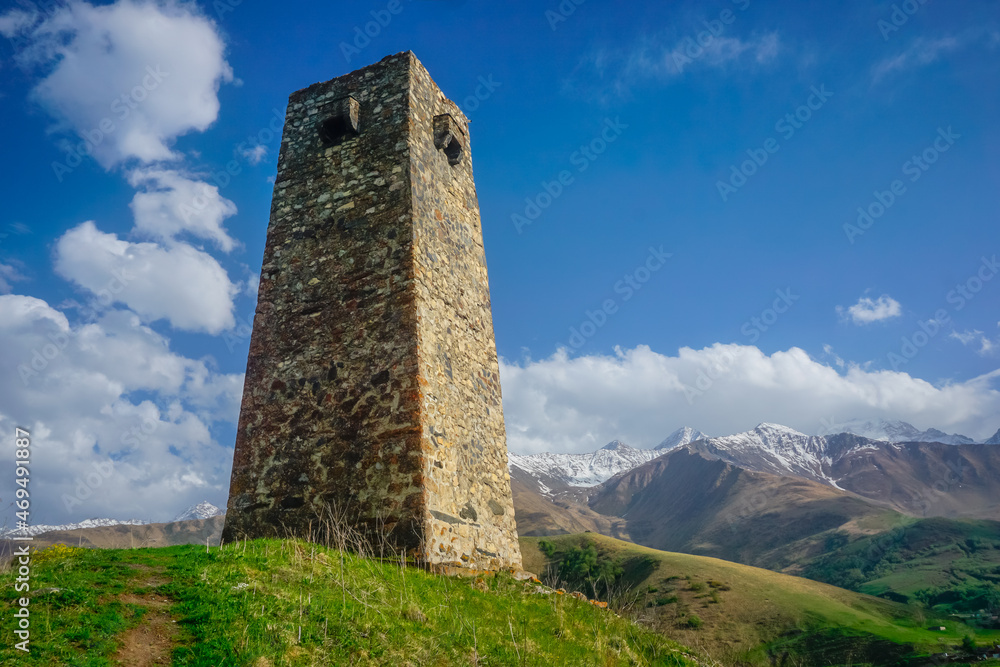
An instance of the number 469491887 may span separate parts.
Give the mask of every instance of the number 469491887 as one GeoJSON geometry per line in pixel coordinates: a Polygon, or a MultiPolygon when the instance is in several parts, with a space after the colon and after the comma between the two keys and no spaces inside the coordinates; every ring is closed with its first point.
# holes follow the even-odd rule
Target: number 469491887
{"type": "Polygon", "coordinates": [[[15,512],[19,525],[28,522],[30,503],[28,489],[30,474],[28,466],[30,462],[30,432],[16,427],[15,440],[16,449],[15,454],[16,464],[15,475],[18,488],[15,493],[16,497],[16,505],[19,511],[15,512]]]}

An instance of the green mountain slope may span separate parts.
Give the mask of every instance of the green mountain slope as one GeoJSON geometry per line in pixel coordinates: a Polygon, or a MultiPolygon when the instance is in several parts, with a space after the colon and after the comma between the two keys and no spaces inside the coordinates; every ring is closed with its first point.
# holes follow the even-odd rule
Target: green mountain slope
{"type": "MultiPolygon", "coordinates": [[[[831,538],[831,552],[811,562],[803,571],[804,576],[875,595],[881,595],[906,602],[918,601],[942,613],[978,613],[981,609],[996,615],[1000,610],[1000,522],[933,518],[920,520],[881,534],[852,541],[847,535],[831,538]]],[[[991,625],[992,619],[984,619],[983,625],[991,625]]]]}
{"type": "MultiPolygon", "coordinates": [[[[592,543],[604,559],[618,563],[621,571],[611,588],[622,600],[626,586],[635,592],[634,609],[640,621],[661,631],[667,636],[707,654],[724,665],[767,665],[793,659],[788,664],[812,665],[863,664],[888,665],[922,664],[924,656],[955,650],[965,635],[976,635],[980,644],[1000,637],[1000,633],[974,630],[953,620],[941,620],[917,608],[837,588],[822,583],[708,557],[663,552],[592,534],[521,539],[526,567],[565,580],[569,575],[561,565],[567,557],[592,543]],[[947,628],[943,632],[927,629],[941,624],[947,628]]],[[[577,588],[589,589],[592,583],[577,580],[577,588]]],[[[595,587],[600,592],[604,587],[600,580],[595,587]]]]}

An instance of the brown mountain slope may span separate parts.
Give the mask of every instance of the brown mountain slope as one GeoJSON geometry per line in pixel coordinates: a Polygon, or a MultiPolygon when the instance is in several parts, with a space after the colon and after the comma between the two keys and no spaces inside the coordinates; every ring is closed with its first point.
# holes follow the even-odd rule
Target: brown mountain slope
{"type": "Polygon", "coordinates": [[[562,498],[551,498],[543,496],[512,474],[511,483],[517,528],[519,536],[545,536],[578,533],[590,531],[626,540],[629,539],[624,521],[616,517],[607,516],[597,513],[585,505],[562,498]]]}
{"type": "MultiPolygon", "coordinates": [[[[209,519],[140,525],[118,525],[45,533],[37,536],[29,543],[35,548],[41,549],[54,544],[62,544],[92,548],[119,548],[163,547],[184,544],[206,544],[206,538],[211,545],[218,546],[225,518],[224,514],[209,519]]],[[[6,540],[0,540],[0,554],[6,555],[12,552],[15,544],[24,544],[6,540]]]]}
{"type": "Polygon", "coordinates": [[[749,471],[687,448],[682,448],[614,478],[596,489],[589,506],[604,515],[622,517],[633,542],[657,549],[710,556],[773,569],[794,571],[802,560],[823,551],[826,538],[835,530],[859,536],[875,533],[907,521],[901,514],[815,481],[749,471]]]}
{"type": "Polygon", "coordinates": [[[830,476],[838,480],[838,485],[856,494],[887,505],[907,514],[923,517],[939,516],[996,519],[1000,514],[1000,445],[945,445],[938,443],[904,443],[854,452],[838,461],[831,467],[830,476]]]}
{"type": "Polygon", "coordinates": [[[829,486],[834,479],[835,486],[909,515],[921,517],[974,518],[994,518],[1000,514],[1000,447],[993,445],[955,445],[927,442],[893,443],[873,440],[848,433],[841,433],[826,437],[808,436],[779,425],[761,424],[751,431],[724,437],[703,439],[686,445],[687,449],[701,452],[707,457],[720,459],[745,470],[807,479],[829,486]]]}

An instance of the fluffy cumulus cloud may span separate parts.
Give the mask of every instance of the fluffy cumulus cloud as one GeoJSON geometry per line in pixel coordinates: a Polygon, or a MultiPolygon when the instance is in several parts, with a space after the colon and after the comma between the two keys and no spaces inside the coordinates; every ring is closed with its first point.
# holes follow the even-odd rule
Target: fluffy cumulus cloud
{"type": "Polygon", "coordinates": [[[224,44],[212,22],[198,12],[196,5],[169,0],[146,1],[120,0],[112,4],[96,6],[85,2],[71,2],[42,19],[16,9],[0,17],[0,30],[24,36],[18,57],[23,65],[44,68],[48,73],[33,89],[34,98],[65,127],[87,143],[89,153],[106,168],[131,159],[146,163],[178,158],[170,147],[175,138],[188,132],[205,130],[217,117],[220,105],[216,94],[221,83],[232,79],[232,72],[224,57],[224,44]]]}
{"type": "Polygon", "coordinates": [[[56,243],[55,268],[60,275],[92,293],[103,307],[122,302],[149,322],[165,318],[176,329],[217,334],[234,326],[233,300],[240,290],[229,278],[225,270],[211,255],[183,243],[165,247],[155,243],[135,243],[120,239],[115,234],[100,232],[92,222],[85,222],[65,233],[56,243]]]}
{"type": "Polygon", "coordinates": [[[749,429],[761,422],[781,423],[809,434],[821,433],[829,423],[838,423],[857,416],[902,419],[923,428],[934,427],[985,439],[999,427],[1000,392],[993,388],[1000,370],[962,383],[935,385],[901,372],[867,370],[852,364],[842,371],[813,359],[799,347],[766,355],[753,346],[719,344],[699,350],[682,347],[674,357],[641,346],[609,356],[569,357],[565,349],[544,360],[500,364],[509,449],[518,453],[591,451],[617,437],[640,448],[654,446],[673,430],[687,424],[711,435],[725,435],[749,429]]]}
{"type": "Polygon", "coordinates": [[[148,168],[134,170],[129,175],[129,182],[134,187],[143,189],[134,196],[131,206],[135,221],[135,231],[140,235],[163,241],[173,241],[179,235],[186,232],[196,237],[212,241],[223,251],[230,252],[237,244],[228,234],[223,225],[225,219],[236,214],[237,210],[233,202],[221,196],[218,187],[194,180],[175,170],[148,168]]]}
{"type": "Polygon", "coordinates": [[[868,297],[863,297],[855,304],[846,308],[838,306],[837,311],[841,316],[857,325],[863,325],[894,318],[901,315],[901,306],[899,302],[887,295],[883,295],[875,299],[868,297]]]}
{"type": "MultiPolygon", "coordinates": [[[[168,0],[118,0],[112,4],[96,6],[81,1],[60,6],[44,17],[15,9],[0,17],[0,31],[19,34],[18,58],[25,64],[38,66],[46,74],[33,88],[33,95],[60,124],[88,142],[88,152],[106,169],[127,161],[132,167],[127,179],[138,191],[133,198],[134,236],[151,242],[134,243],[100,231],[92,222],[80,224],[56,241],[56,272],[95,295],[104,306],[123,303],[149,322],[164,318],[177,329],[217,334],[234,325],[233,300],[240,290],[215,258],[185,241],[191,237],[206,240],[225,253],[238,245],[225,229],[224,220],[236,214],[235,204],[220,195],[218,187],[197,180],[178,166],[166,167],[162,163],[180,158],[169,148],[176,136],[206,129],[219,115],[218,85],[233,76],[224,56],[225,46],[213,22],[201,14],[194,4],[168,0]]],[[[0,274],[0,291],[9,291],[10,271],[0,274]]]]}
{"type": "MultiPolygon", "coordinates": [[[[204,499],[225,501],[233,450],[212,438],[213,427],[236,422],[243,376],[215,372],[205,361],[186,358],[171,352],[167,342],[128,311],[110,311],[90,323],[72,326],[64,314],[38,298],[16,295],[0,296],[0,370],[10,381],[0,384],[0,428],[11,433],[16,425],[32,432],[32,461],[33,519],[35,523],[62,523],[97,516],[167,520],[181,508],[204,499]]],[[[10,496],[10,480],[0,480],[0,497],[10,496]]]]}
{"type": "MultiPolygon", "coordinates": [[[[237,247],[223,223],[237,212],[234,204],[184,169],[172,147],[177,136],[206,129],[219,115],[218,87],[232,76],[216,26],[194,4],[180,0],[119,0],[102,6],[74,0],[45,14],[15,9],[0,15],[0,33],[12,38],[20,65],[39,74],[31,95],[57,122],[56,130],[78,135],[89,154],[107,170],[122,165],[136,193],[131,204],[135,225],[128,240],[99,230],[93,222],[83,222],[55,241],[54,269],[89,295],[89,306],[74,324],[65,313],[34,297],[9,294],[0,296],[0,370],[9,381],[0,385],[0,429],[10,433],[16,425],[32,431],[32,523],[62,523],[95,516],[168,520],[182,507],[204,500],[226,502],[232,447],[219,445],[215,433],[224,432],[227,446],[238,414],[243,376],[218,372],[210,359],[191,359],[170,350],[170,341],[149,327],[149,323],[165,319],[174,329],[220,334],[235,326],[233,300],[245,286],[232,283],[221,263],[190,240],[205,241],[224,253],[237,247]]],[[[21,277],[16,266],[0,265],[0,294],[21,277]]],[[[9,498],[12,479],[0,480],[0,497],[9,498]]]]}

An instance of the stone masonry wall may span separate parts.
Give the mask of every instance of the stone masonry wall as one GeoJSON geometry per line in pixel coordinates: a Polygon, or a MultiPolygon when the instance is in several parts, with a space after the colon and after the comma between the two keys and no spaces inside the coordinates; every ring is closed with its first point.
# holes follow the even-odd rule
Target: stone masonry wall
{"type": "Polygon", "coordinates": [[[410,147],[412,173],[418,350],[421,385],[422,436],[427,455],[424,464],[431,558],[486,570],[520,560],[511,494],[498,366],[479,207],[473,177],[467,118],[454,103],[446,99],[416,58],[412,64],[411,116],[414,127],[410,147]],[[435,146],[434,119],[447,114],[462,150],[456,164],[451,165],[447,153],[435,146]]]}
{"type": "Polygon", "coordinates": [[[290,96],[276,179],[237,436],[225,538],[302,532],[330,503],[373,524],[382,519],[406,546],[417,547],[424,502],[413,288],[411,197],[408,138],[409,69],[385,60],[369,68],[297,92],[290,96]],[[348,93],[359,101],[361,134],[325,142],[317,126],[348,93]]]}
{"type": "Polygon", "coordinates": [[[510,491],[496,354],[478,208],[469,157],[467,123],[457,108],[445,98],[412,53],[403,53],[339,78],[298,91],[290,97],[269,224],[240,417],[224,539],[304,533],[330,505],[368,531],[385,535],[426,562],[487,569],[520,565],[510,491]],[[439,148],[441,131],[450,128],[457,142],[439,148]]]}

